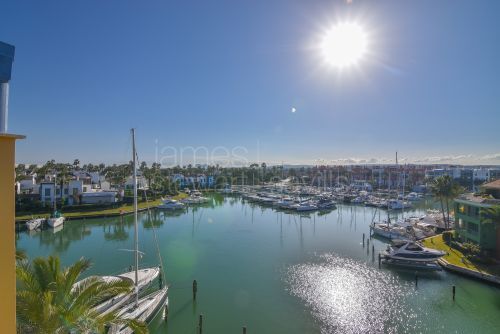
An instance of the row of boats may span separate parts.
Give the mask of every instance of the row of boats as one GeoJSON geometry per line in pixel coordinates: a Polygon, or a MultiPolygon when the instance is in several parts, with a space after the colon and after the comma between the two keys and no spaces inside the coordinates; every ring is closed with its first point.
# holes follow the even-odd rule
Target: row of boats
{"type": "Polygon", "coordinates": [[[266,192],[252,193],[251,192],[242,194],[243,198],[248,201],[257,203],[261,205],[265,205],[274,207],[278,209],[295,211],[299,212],[303,212],[325,210],[331,210],[336,208],[336,202],[329,194],[323,194],[319,196],[304,199],[295,197],[279,195],[280,194],[266,192]]]}
{"type": "Polygon", "coordinates": [[[335,187],[321,188],[310,186],[302,186],[281,184],[273,186],[240,186],[226,187],[220,191],[225,194],[240,194],[245,197],[249,197],[257,202],[262,202],[265,204],[275,198],[287,197],[292,199],[315,198],[325,197],[338,203],[362,205],[390,210],[402,210],[412,208],[414,202],[422,200],[425,195],[414,192],[407,193],[390,190],[371,192],[364,190],[359,190],[348,187],[335,187]]]}
{"type": "Polygon", "coordinates": [[[179,201],[169,198],[162,200],[162,204],[156,207],[160,209],[171,210],[178,210],[183,209],[190,205],[203,204],[208,203],[212,200],[210,198],[202,196],[202,193],[198,191],[187,192],[189,196],[179,201]]]}
{"type": "Polygon", "coordinates": [[[48,226],[55,229],[63,225],[65,220],[65,218],[58,213],[56,211],[56,214],[52,216],[54,217],[44,218],[34,218],[28,221],[27,221],[25,225],[27,229],[31,231],[33,230],[40,229],[45,226],[48,226]]]}

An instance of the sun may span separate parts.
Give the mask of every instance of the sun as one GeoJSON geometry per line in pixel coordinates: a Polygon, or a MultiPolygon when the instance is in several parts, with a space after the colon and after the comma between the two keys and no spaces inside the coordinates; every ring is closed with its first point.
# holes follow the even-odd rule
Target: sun
{"type": "Polygon", "coordinates": [[[367,51],[368,42],[366,33],[362,27],[355,23],[339,23],[326,31],[320,42],[320,48],[324,61],[328,64],[338,68],[348,67],[356,64],[361,60],[367,51]]]}

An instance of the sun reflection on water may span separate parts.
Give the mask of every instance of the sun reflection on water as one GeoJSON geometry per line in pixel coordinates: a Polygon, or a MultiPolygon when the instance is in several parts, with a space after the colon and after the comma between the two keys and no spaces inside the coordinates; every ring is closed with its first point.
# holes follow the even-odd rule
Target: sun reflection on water
{"type": "Polygon", "coordinates": [[[304,301],[311,310],[314,316],[321,324],[321,333],[404,333],[418,331],[420,325],[411,304],[404,301],[413,298],[415,294],[414,285],[396,280],[395,276],[389,272],[380,271],[363,263],[333,254],[321,255],[316,263],[299,264],[288,268],[285,277],[290,292],[304,301]]]}

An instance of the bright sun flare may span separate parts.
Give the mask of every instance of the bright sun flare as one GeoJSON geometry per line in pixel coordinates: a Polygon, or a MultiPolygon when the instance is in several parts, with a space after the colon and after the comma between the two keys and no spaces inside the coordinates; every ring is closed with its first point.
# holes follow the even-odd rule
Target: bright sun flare
{"type": "Polygon", "coordinates": [[[321,41],[320,47],[324,60],[329,64],[339,68],[347,67],[356,64],[363,56],[366,52],[367,48],[367,37],[365,32],[362,27],[355,23],[340,23],[329,29],[323,37],[321,41]]]}

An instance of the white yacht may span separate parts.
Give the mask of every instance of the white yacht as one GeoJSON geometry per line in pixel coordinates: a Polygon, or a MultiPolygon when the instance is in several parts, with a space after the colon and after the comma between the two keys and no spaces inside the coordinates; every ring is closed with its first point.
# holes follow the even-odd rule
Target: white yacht
{"type": "Polygon", "coordinates": [[[389,210],[400,210],[413,207],[412,206],[411,203],[401,200],[396,199],[392,199],[387,202],[387,206],[389,210]]]}
{"type": "Polygon", "coordinates": [[[395,260],[407,261],[426,262],[431,262],[437,260],[446,254],[445,252],[424,247],[414,242],[408,241],[395,241],[392,246],[388,246],[387,250],[382,254],[387,258],[395,260]]]}
{"type": "Polygon", "coordinates": [[[384,238],[391,239],[401,239],[408,240],[408,236],[407,229],[404,227],[392,225],[386,222],[379,223],[373,223],[371,226],[374,235],[377,235],[384,238]]]}
{"type": "Polygon", "coordinates": [[[185,205],[182,203],[172,199],[164,199],[163,201],[162,199],[162,204],[160,204],[157,208],[161,209],[172,210],[181,209],[185,208],[185,205]]]}
{"type": "Polygon", "coordinates": [[[199,204],[206,203],[210,201],[210,199],[206,197],[203,197],[201,192],[197,191],[191,191],[190,196],[181,201],[186,204],[199,204]]]}
{"type": "Polygon", "coordinates": [[[26,225],[27,229],[31,231],[41,227],[45,221],[47,219],[43,218],[34,218],[36,219],[32,219],[26,222],[26,225]]]}

